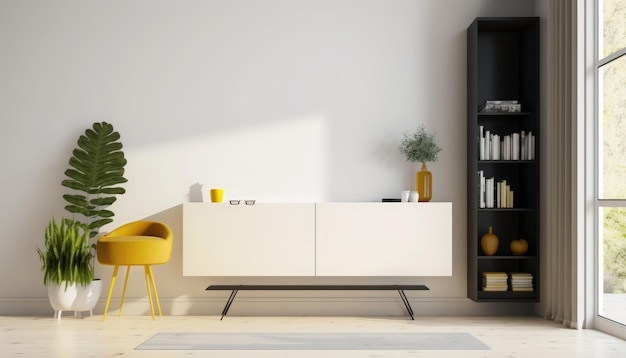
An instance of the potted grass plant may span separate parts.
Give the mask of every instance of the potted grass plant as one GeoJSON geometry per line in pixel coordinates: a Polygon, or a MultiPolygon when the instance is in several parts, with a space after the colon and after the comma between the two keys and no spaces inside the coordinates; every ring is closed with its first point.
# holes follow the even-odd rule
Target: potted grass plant
{"type": "Polygon", "coordinates": [[[51,305],[55,311],[55,318],[60,318],[63,311],[74,311],[77,315],[82,311],[92,311],[102,288],[92,287],[94,281],[93,252],[89,244],[88,232],[84,225],[75,219],[62,218],[58,223],[53,217],[46,226],[44,249],[36,248],[42,263],[42,270],[44,274],[44,283],[48,288],[48,294],[51,305]]]}

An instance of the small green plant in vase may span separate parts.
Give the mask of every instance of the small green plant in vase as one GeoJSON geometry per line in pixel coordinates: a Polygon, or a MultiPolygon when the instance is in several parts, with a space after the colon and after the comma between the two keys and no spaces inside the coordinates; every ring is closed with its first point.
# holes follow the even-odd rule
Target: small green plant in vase
{"type": "Polygon", "coordinates": [[[62,218],[58,223],[53,217],[48,223],[45,233],[44,249],[37,248],[37,252],[41,260],[44,274],[44,283],[48,288],[48,299],[55,312],[55,318],[60,319],[63,311],[74,311],[76,316],[80,316],[80,311],[89,311],[91,315],[99,297],[101,289],[101,280],[94,280],[94,272],[92,263],[93,252],[89,244],[89,233],[85,225],[74,219],[62,218]]]}
{"type": "Polygon", "coordinates": [[[44,273],[44,285],[66,286],[63,289],[67,289],[68,285],[75,284],[82,286],[86,286],[92,282],[94,278],[94,272],[92,264],[93,253],[90,247],[89,242],[88,230],[79,222],[73,219],[62,218],[58,223],[53,217],[49,222],[45,232],[44,250],[37,248],[37,252],[42,262],[42,270],[44,273]]]}
{"type": "Polygon", "coordinates": [[[416,173],[416,190],[419,194],[419,202],[429,202],[432,198],[432,173],[427,169],[426,162],[436,162],[441,148],[437,145],[435,133],[428,132],[422,124],[412,135],[405,133],[401,142],[400,148],[400,152],[403,153],[408,161],[422,163],[421,170],[416,173]]]}

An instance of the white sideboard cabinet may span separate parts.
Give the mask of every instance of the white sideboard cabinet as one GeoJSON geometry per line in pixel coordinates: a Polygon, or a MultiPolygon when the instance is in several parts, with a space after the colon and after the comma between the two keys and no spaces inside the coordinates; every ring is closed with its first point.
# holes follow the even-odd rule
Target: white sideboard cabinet
{"type": "Polygon", "coordinates": [[[315,203],[264,203],[231,205],[227,203],[184,203],[183,208],[183,275],[188,276],[315,276],[315,203]]]}
{"type": "Polygon", "coordinates": [[[185,203],[183,207],[183,275],[188,276],[452,276],[452,203],[257,203],[253,205],[231,205],[227,203],[185,203]]]}
{"type": "Polygon", "coordinates": [[[452,276],[452,203],[422,203],[320,203],[316,205],[316,275],[321,276],[452,276]]]}

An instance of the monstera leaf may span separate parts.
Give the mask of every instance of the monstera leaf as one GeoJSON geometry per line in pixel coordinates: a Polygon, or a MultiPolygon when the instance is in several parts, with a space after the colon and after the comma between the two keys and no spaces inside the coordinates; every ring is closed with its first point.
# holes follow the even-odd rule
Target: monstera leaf
{"type": "Polygon", "coordinates": [[[125,194],[125,189],[117,185],[128,182],[124,175],[124,167],[127,162],[122,151],[123,145],[119,140],[120,136],[108,122],[94,123],[92,128],[88,128],[78,139],[77,146],[73,151],[73,155],[69,161],[70,168],[65,171],[65,175],[69,178],[62,181],[62,185],[79,193],[66,194],[62,197],[69,203],[64,208],[71,213],[84,215],[85,219],[84,225],[88,228],[90,238],[95,237],[101,227],[113,221],[114,213],[107,208],[117,200],[116,195],[125,194]]]}

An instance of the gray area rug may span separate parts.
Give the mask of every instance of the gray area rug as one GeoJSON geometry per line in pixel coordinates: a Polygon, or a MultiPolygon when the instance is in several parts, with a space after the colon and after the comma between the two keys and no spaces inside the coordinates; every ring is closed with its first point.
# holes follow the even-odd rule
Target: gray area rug
{"type": "Polygon", "coordinates": [[[136,348],[138,350],[491,350],[488,346],[468,333],[346,333],[336,332],[332,333],[246,332],[231,333],[191,332],[180,332],[178,333],[158,333],[136,348]]]}

